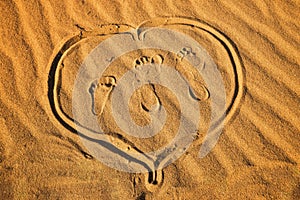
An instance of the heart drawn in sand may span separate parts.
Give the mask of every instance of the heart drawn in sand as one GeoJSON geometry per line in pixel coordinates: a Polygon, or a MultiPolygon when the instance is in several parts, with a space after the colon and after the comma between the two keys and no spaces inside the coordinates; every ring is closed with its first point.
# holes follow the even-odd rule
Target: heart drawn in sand
{"type": "Polygon", "coordinates": [[[48,94],[51,108],[56,118],[68,129],[79,134],[85,146],[93,156],[105,164],[116,169],[129,172],[150,172],[162,169],[185,153],[194,140],[202,136],[199,158],[206,156],[216,144],[224,126],[233,116],[243,95],[243,72],[238,52],[234,45],[224,34],[207,24],[197,20],[182,18],[157,18],[141,24],[137,29],[126,25],[113,25],[101,26],[99,30],[89,31],[83,31],[79,34],[68,39],[54,56],[50,66],[50,72],[48,84],[49,90],[48,94]],[[202,119],[208,121],[205,134],[201,134],[202,119]],[[162,141],[160,149],[150,149],[162,141]],[[209,109],[203,111],[201,105],[209,105],[209,109]],[[147,150],[143,149],[143,139],[145,147],[151,146],[147,150]],[[171,118],[169,113],[178,113],[171,118]],[[177,125],[174,129],[172,124],[177,125]],[[164,138],[167,142],[163,143],[164,138]]]}

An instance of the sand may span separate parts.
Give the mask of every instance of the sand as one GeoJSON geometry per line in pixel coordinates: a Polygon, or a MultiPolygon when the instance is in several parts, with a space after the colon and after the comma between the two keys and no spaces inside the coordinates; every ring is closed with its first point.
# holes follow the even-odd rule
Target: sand
{"type": "MultiPolygon", "coordinates": [[[[299,162],[300,136],[299,109],[300,101],[299,14],[299,1],[205,1],[84,1],[13,1],[0,1],[1,36],[0,45],[1,94],[0,101],[0,199],[275,199],[300,199],[300,173],[299,162]],[[138,27],[149,29],[145,37],[156,27],[166,28],[186,34],[198,42],[210,56],[220,72],[223,80],[226,96],[226,115],[220,137],[213,148],[201,159],[198,154],[205,141],[213,113],[211,88],[193,67],[183,57],[194,54],[186,48],[174,53],[159,49],[147,49],[130,52],[115,59],[99,80],[95,79],[86,90],[90,92],[90,110],[113,146],[126,154],[139,154],[144,167],[154,171],[150,173],[130,173],[112,168],[101,162],[81,138],[76,129],[72,104],[74,85],[81,66],[85,59],[100,42],[138,27]],[[194,89],[188,94],[199,106],[200,119],[197,131],[190,135],[192,142],[177,159],[167,155],[160,161],[161,165],[170,164],[161,169],[156,169],[152,159],[140,153],[154,151],[167,145],[176,135],[180,123],[181,109],[179,100],[170,89],[156,85],[145,85],[134,92],[130,99],[129,111],[133,122],[144,126],[151,122],[151,114],[161,104],[167,113],[165,126],[155,136],[148,138],[138,138],[128,134],[119,127],[120,121],[115,122],[112,108],[113,94],[125,72],[133,69],[141,71],[151,64],[159,71],[162,64],[170,66],[182,74],[194,89]]],[[[195,59],[199,66],[206,66],[200,60],[195,59]]],[[[127,166],[140,164],[133,162],[127,166]]],[[[87,131],[84,126],[80,130],[87,131]]]]}

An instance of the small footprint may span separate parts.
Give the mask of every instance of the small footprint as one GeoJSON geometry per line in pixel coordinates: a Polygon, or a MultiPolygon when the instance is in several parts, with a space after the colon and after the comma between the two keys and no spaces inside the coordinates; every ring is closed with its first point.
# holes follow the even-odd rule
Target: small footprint
{"type": "Polygon", "coordinates": [[[116,81],[115,77],[111,76],[105,76],[103,77],[102,77],[97,81],[91,84],[91,86],[89,90],[90,93],[92,98],[92,111],[94,115],[101,115],[103,111],[105,105],[112,90],[115,85],[116,87],[116,81]]]}

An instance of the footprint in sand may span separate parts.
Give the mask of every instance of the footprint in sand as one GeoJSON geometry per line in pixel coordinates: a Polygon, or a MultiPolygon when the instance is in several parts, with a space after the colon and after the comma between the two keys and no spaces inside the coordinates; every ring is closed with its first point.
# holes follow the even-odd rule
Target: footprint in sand
{"type": "Polygon", "coordinates": [[[113,89],[113,88],[116,84],[116,80],[115,77],[111,76],[105,76],[103,77],[91,84],[89,91],[91,96],[92,102],[92,108],[91,108],[94,115],[101,115],[103,111],[105,105],[108,99],[109,95],[113,89]]]}
{"type": "MultiPolygon", "coordinates": [[[[185,73],[185,78],[187,79],[188,83],[190,86],[190,93],[191,97],[199,101],[203,101],[208,100],[210,96],[209,91],[196,77],[193,73],[189,71],[185,73]]],[[[182,64],[185,58],[195,66],[202,65],[202,70],[205,66],[205,60],[202,64],[200,58],[196,55],[200,54],[195,50],[189,47],[183,47],[176,55],[177,64],[182,64]]]]}
{"type": "Polygon", "coordinates": [[[141,82],[147,80],[149,84],[150,87],[142,87],[137,90],[136,95],[137,99],[140,99],[141,103],[141,106],[144,111],[148,112],[156,110],[161,104],[161,103],[158,97],[155,92],[155,89],[154,84],[152,84],[148,78],[149,77],[155,78],[159,78],[161,64],[162,64],[164,59],[162,55],[158,54],[151,57],[143,56],[135,60],[134,65],[135,79],[136,77],[137,82],[141,82]],[[153,65],[153,68],[146,70],[142,67],[145,65],[153,65]]]}

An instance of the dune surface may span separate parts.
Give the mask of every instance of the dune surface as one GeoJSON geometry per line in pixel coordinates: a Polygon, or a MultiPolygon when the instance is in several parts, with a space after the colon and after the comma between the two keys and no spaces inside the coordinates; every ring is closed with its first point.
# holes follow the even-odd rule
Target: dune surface
{"type": "MultiPolygon", "coordinates": [[[[82,0],[66,1],[32,0],[28,1],[14,0],[0,1],[1,36],[0,45],[0,126],[0,199],[199,199],[300,199],[300,68],[299,1],[223,1],[143,1],[108,1],[82,0]],[[128,115],[134,123],[143,127],[151,123],[151,117],[157,112],[161,116],[161,106],[163,106],[166,116],[164,125],[154,137],[141,138],[128,134],[119,126],[124,124],[121,119],[116,122],[113,107],[116,101],[127,98],[126,93],[115,98],[113,94],[119,88],[125,73],[131,69],[138,74],[135,78],[139,80],[148,75],[163,74],[165,66],[170,66],[170,76],[161,76],[160,81],[172,77],[172,70],[179,72],[181,79],[191,84],[185,95],[199,107],[199,123],[194,133],[176,143],[175,147],[183,145],[180,154],[170,148],[154,156],[146,153],[168,146],[180,129],[182,110],[181,99],[169,88],[155,84],[147,84],[134,91],[129,101],[128,115]],[[99,58],[87,59],[93,50],[102,42],[116,36],[134,41],[154,35],[156,28],[163,28],[187,35],[203,47],[198,50],[183,46],[174,52],[166,51],[178,41],[159,49],[152,48],[135,50],[106,61],[110,64],[103,73],[96,74],[92,71],[80,71],[83,65],[91,63],[96,66],[99,58]],[[215,65],[222,76],[225,98],[223,112],[216,114],[212,107],[214,100],[220,98],[209,81],[194,69],[193,65],[197,65],[204,72],[215,65]],[[124,162],[132,155],[138,155],[137,159],[132,159],[126,166],[116,165],[122,169],[139,166],[141,173],[131,173],[111,167],[98,159],[104,155],[93,152],[98,144],[108,144],[112,144],[114,155],[124,162]],[[76,115],[73,98],[83,98],[88,108],[84,113],[89,113],[97,121],[107,140],[95,143],[93,137],[98,130],[88,129],[93,125],[85,115],[76,115]],[[79,84],[85,80],[90,81],[85,85],[86,97],[74,96],[74,85],[79,84]],[[212,123],[216,130],[220,135],[206,135],[212,123]],[[123,34],[135,30],[140,27],[138,34],[123,34]],[[87,78],[78,81],[79,73],[87,78]],[[182,143],[192,140],[187,148],[182,143]],[[194,55],[206,55],[201,58],[194,55]],[[217,118],[211,122],[212,116],[217,118]],[[208,147],[201,151],[202,146],[208,147]]],[[[116,50],[131,46],[124,41],[110,44],[111,49],[116,50]]],[[[157,46],[166,42],[163,37],[156,40],[157,46]]]]}

